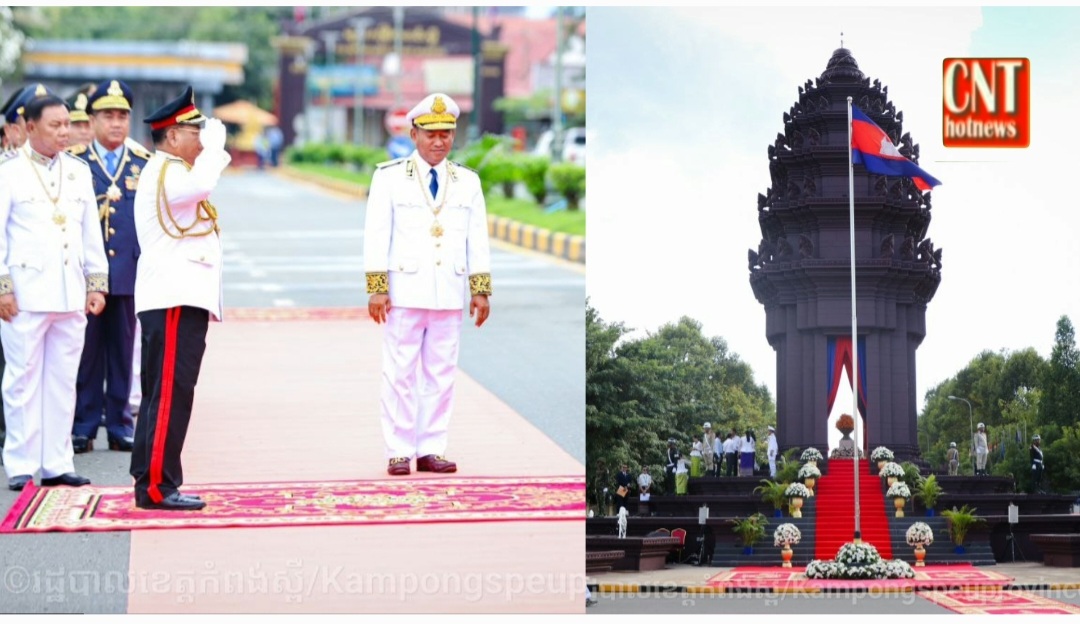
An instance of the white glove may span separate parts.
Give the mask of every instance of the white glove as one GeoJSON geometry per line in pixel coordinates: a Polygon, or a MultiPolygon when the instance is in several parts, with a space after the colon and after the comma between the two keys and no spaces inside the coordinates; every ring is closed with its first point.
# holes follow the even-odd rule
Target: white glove
{"type": "Polygon", "coordinates": [[[205,123],[200,133],[200,140],[202,145],[205,150],[218,151],[224,150],[226,138],[226,129],[223,123],[219,119],[209,118],[205,123]]]}

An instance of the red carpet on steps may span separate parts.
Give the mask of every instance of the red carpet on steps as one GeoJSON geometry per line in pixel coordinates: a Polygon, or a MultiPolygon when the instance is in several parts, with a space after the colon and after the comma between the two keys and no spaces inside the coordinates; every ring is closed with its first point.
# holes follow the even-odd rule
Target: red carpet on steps
{"type": "MultiPolygon", "coordinates": [[[[816,543],[815,558],[821,560],[833,560],[842,545],[854,539],[854,495],[853,460],[830,460],[828,464],[828,474],[818,481],[815,489],[816,531],[816,543]]],[[[875,546],[882,557],[887,560],[892,558],[891,545],[880,476],[870,475],[867,461],[862,459],[859,463],[860,477],[860,523],[862,540],[875,546]]]]}

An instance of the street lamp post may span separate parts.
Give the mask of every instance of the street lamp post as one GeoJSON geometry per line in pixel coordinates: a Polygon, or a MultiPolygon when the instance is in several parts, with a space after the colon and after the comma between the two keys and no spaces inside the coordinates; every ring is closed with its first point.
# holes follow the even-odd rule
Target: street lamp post
{"type": "Polygon", "coordinates": [[[363,144],[364,136],[363,92],[364,88],[363,79],[363,62],[365,47],[366,31],[373,23],[373,19],[368,17],[354,18],[351,21],[356,34],[356,58],[355,62],[356,80],[354,99],[353,142],[358,145],[363,144]]]}
{"type": "Polygon", "coordinates": [[[971,447],[971,467],[973,471],[973,476],[975,471],[974,462],[974,452],[975,444],[973,424],[973,412],[971,403],[966,399],[950,395],[948,398],[949,400],[962,401],[966,403],[969,408],[969,423],[971,447]]]}

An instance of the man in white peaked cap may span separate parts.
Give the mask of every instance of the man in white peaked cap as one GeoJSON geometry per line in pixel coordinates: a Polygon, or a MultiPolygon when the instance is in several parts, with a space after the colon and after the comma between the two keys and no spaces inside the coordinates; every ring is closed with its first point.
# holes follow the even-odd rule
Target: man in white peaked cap
{"type": "Polygon", "coordinates": [[[485,201],[477,173],[447,160],[454,140],[459,107],[448,95],[437,93],[427,96],[409,112],[410,136],[417,147],[410,156],[380,164],[373,177],[366,208],[364,256],[370,316],[378,323],[385,324],[381,400],[381,415],[390,475],[410,475],[410,462],[415,456],[417,472],[456,472],[457,464],[445,458],[463,312],[466,303],[477,328],[488,318],[491,289],[490,258],[485,201]]]}

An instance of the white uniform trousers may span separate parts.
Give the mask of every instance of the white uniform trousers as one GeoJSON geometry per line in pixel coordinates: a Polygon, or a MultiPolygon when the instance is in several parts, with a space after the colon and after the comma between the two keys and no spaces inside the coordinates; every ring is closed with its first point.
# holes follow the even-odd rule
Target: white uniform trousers
{"type": "Polygon", "coordinates": [[[1,386],[7,425],[7,436],[3,451],[5,470],[8,476],[33,475],[40,469],[42,478],[50,478],[74,471],[71,435],[76,399],[76,382],[88,318],[84,311],[53,313],[20,311],[11,322],[0,322],[0,337],[7,362],[1,386]]]}
{"type": "MultiPolygon", "coordinates": [[[[142,397],[141,378],[141,325],[137,317],[136,322],[134,336],[132,378],[129,400],[128,411],[124,416],[132,416],[139,411],[142,397]]],[[[133,423],[124,423],[129,424],[133,425],[133,423]]]]}
{"type": "Polygon", "coordinates": [[[432,310],[393,307],[388,314],[384,330],[383,377],[381,396],[381,417],[388,459],[402,457],[409,458],[444,454],[447,445],[448,427],[452,409],[454,378],[456,371],[463,314],[461,310],[432,310]]]}

